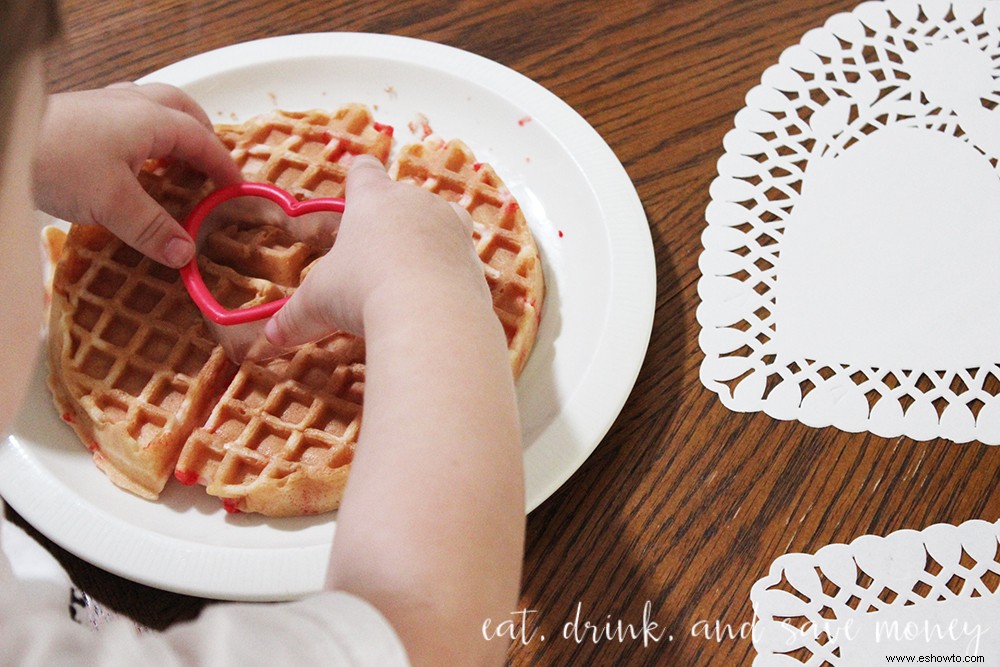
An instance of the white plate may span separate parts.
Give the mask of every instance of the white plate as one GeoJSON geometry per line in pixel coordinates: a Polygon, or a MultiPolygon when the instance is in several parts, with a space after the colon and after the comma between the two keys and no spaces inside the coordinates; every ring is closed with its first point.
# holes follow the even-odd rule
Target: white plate
{"type": "MultiPolygon", "coordinates": [[[[331,108],[346,102],[368,103],[379,121],[395,126],[396,146],[418,138],[420,113],[440,136],[463,138],[481,160],[491,162],[520,202],[543,254],[547,293],[538,341],[518,384],[524,439],[528,512],[536,507],[570,477],[606,434],[632,388],[649,342],[655,298],[655,264],[647,221],[636,192],[620,162],[599,135],[565,103],[534,82],[495,62],[443,45],[394,36],[335,33],[284,36],[235,45],[196,56],[153,73],[142,80],[176,84],[195,96],[215,122],[230,122],[273,109],[331,108]]],[[[228,515],[200,489],[170,483],[160,502],[147,502],[115,488],[94,467],[88,454],[54,412],[41,368],[11,437],[0,449],[0,493],[27,520],[59,544],[88,561],[127,578],[164,589],[215,598],[241,600],[291,599],[321,589],[336,516],[273,520],[249,515],[228,515]]]]}

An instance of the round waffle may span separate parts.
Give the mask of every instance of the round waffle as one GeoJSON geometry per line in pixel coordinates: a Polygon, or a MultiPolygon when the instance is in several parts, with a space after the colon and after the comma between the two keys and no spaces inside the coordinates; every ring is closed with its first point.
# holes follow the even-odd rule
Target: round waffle
{"type": "MultiPolygon", "coordinates": [[[[364,343],[342,332],[269,360],[232,364],[211,336],[176,273],[139,255],[102,229],[73,226],[54,274],[49,346],[50,383],[58,409],[93,453],[96,464],[117,484],[146,498],[156,498],[172,472],[182,484],[202,484],[230,510],[281,516],[321,513],[338,507],[360,429],[364,384],[364,343]]],[[[512,372],[520,374],[538,330],[544,288],[538,251],[519,206],[491,167],[480,163],[463,143],[430,140],[401,148],[389,172],[396,178],[411,181],[467,208],[474,220],[474,240],[510,347],[512,372]]],[[[370,154],[387,161],[392,130],[375,122],[366,107],[349,104],[336,111],[274,112],[216,129],[249,180],[272,181],[300,198],[343,195],[347,169],[353,155],[370,154]]],[[[234,225],[215,231],[198,261],[207,284],[231,308],[292,292],[320,251],[288,243],[278,231],[234,225]]],[[[180,219],[211,186],[179,164],[150,163],[140,177],[146,189],[180,219]]]]}

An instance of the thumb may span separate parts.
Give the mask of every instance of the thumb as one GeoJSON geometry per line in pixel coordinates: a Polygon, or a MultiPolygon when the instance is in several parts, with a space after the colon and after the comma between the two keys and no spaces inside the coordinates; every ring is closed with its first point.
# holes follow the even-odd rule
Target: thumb
{"type": "Polygon", "coordinates": [[[265,325],[264,333],[269,342],[280,347],[291,347],[320,339],[339,328],[330,308],[322,308],[323,301],[313,294],[315,289],[323,286],[309,279],[317,274],[315,270],[309,273],[301,285],[286,303],[265,325]]]}
{"type": "Polygon", "coordinates": [[[377,158],[366,154],[362,154],[354,157],[351,162],[348,172],[345,190],[345,197],[347,201],[355,200],[364,197],[363,193],[371,188],[376,188],[392,182],[388,175],[384,166],[377,158]]]}
{"type": "Polygon", "coordinates": [[[456,214],[462,227],[470,238],[473,236],[474,228],[474,222],[471,216],[467,210],[459,204],[455,202],[448,202],[456,214]]]}
{"type": "Polygon", "coordinates": [[[138,182],[131,175],[111,200],[113,204],[108,212],[95,211],[94,220],[107,228],[129,245],[156,261],[174,268],[179,268],[189,262],[194,255],[194,244],[192,239],[177,221],[139,186],[138,182]]]}

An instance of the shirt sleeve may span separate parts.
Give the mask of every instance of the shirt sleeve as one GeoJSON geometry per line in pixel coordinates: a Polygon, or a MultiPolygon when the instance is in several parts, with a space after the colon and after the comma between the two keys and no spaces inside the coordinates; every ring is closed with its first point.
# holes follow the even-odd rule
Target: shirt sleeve
{"type": "Polygon", "coordinates": [[[274,667],[286,664],[389,667],[409,665],[404,648],[390,624],[377,609],[363,599],[344,592],[328,592],[290,603],[216,604],[205,609],[198,619],[175,626],[163,632],[136,632],[131,622],[110,623],[95,631],[71,621],[68,613],[69,595],[66,588],[46,582],[23,582],[14,577],[6,558],[0,553],[0,664],[28,667],[81,663],[98,667],[140,664],[148,667],[201,665],[274,667]]]}
{"type": "Polygon", "coordinates": [[[242,665],[313,664],[385,667],[409,665],[402,643],[389,623],[377,609],[360,597],[334,590],[291,603],[249,604],[221,604],[207,608],[197,620],[170,629],[159,636],[166,659],[174,655],[181,656],[183,664],[242,665]]]}

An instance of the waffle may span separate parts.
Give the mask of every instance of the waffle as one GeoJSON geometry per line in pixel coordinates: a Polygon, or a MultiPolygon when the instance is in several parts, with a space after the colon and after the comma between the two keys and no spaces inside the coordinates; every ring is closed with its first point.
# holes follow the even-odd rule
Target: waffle
{"type": "MultiPolygon", "coordinates": [[[[198,427],[204,432],[206,420],[228,390],[255,372],[253,368],[233,366],[213,339],[175,271],[149,261],[98,227],[72,226],[53,276],[49,343],[50,387],[60,414],[92,452],[96,464],[116,484],[148,499],[156,498],[175,469],[180,452],[198,427]]],[[[341,196],[351,155],[368,152],[385,161],[391,144],[391,129],[376,125],[365,107],[350,104],[334,112],[272,113],[254,118],[242,125],[219,126],[218,133],[249,180],[273,180],[299,196],[341,196]]],[[[299,253],[293,262],[284,252],[280,232],[233,229],[217,232],[210,240],[217,262],[201,263],[202,275],[221,301],[230,307],[287,294],[316,252],[299,253]],[[274,277],[274,265],[285,271],[274,281],[244,277],[232,267],[242,268],[248,258],[237,251],[246,241],[263,244],[252,272],[274,277]]],[[[183,219],[198,200],[210,191],[212,184],[180,162],[148,161],[138,178],[147,191],[176,218],[183,219]]]]}
{"type": "Polygon", "coordinates": [[[216,125],[217,133],[232,155],[247,180],[273,183],[300,198],[315,197],[343,197],[347,172],[353,155],[371,154],[385,163],[388,159],[392,138],[392,128],[376,123],[367,107],[350,103],[331,113],[318,110],[299,112],[277,111],[253,118],[241,125],[216,125]]]}
{"type": "Polygon", "coordinates": [[[200,313],[188,295],[177,272],[147,259],[99,226],[72,226],[53,278],[50,314],[48,356],[51,373],[49,382],[58,410],[92,452],[96,465],[116,484],[144,498],[155,499],[172,473],[179,452],[193,428],[203,422],[212,403],[234,369],[207,330],[200,313]]]}
{"type": "Polygon", "coordinates": [[[337,508],[345,485],[360,427],[364,377],[364,346],[361,340],[342,332],[278,358],[259,363],[245,362],[214,408],[205,426],[196,430],[186,444],[177,466],[176,477],[184,483],[203,482],[208,493],[222,498],[227,511],[247,511],[279,516],[321,513],[337,508]]]}
{"type": "MultiPolygon", "coordinates": [[[[52,372],[49,382],[61,412],[94,454],[95,463],[117,484],[147,498],[155,498],[172,472],[182,484],[203,484],[209,494],[219,497],[227,510],[282,516],[327,512],[338,507],[360,428],[364,382],[364,343],[342,331],[271,360],[232,364],[212,338],[175,272],[142,257],[97,227],[72,227],[55,275],[49,353],[52,372]],[[172,345],[160,342],[170,332],[172,345]]],[[[390,171],[395,177],[415,182],[469,209],[475,224],[474,236],[497,312],[507,334],[514,374],[519,374],[536,336],[543,288],[540,262],[521,210],[490,166],[479,164],[462,142],[427,142],[404,147],[390,171]]],[[[365,107],[350,104],[335,112],[276,112],[216,129],[248,179],[274,182],[300,198],[343,195],[347,168],[353,155],[367,153],[387,161],[392,129],[377,125],[365,107]]],[[[291,294],[323,249],[289,239],[285,230],[232,223],[210,234],[198,262],[205,282],[223,305],[234,308],[291,294]]],[[[147,190],[179,218],[211,187],[180,165],[159,161],[148,163],[140,178],[147,190]]]]}
{"type": "Polygon", "coordinates": [[[483,263],[487,282],[491,291],[495,311],[505,331],[514,377],[519,375],[533,347],[540,321],[544,290],[543,274],[539,253],[520,206],[490,165],[478,162],[469,148],[458,139],[445,143],[433,137],[420,143],[403,146],[389,171],[394,179],[413,182],[466,209],[474,220],[473,236],[478,254],[483,263]]]}
{"type": "MultiPolygon", "coordinates": [[[[202,483],[210,495],[220,497],[227,511],[256,512],[273,516],[316,514],[337,508],[343,492],[359,431],[364,378],[364,346],[360,338],[337,332],[328,338],[267,361],[244,361],[216,403],[206,422],[194,431],[185,444],[176,466],[175,477],[184,484],[202,483]]],[[[288,294],[298,286],[320,251],[292,238],[285,230],[268,226],[243,227],[234,223],[211,234],[203,246],[199,264],[207,286],[226,307],[235,308],[260,303],[288,294]]]]}

